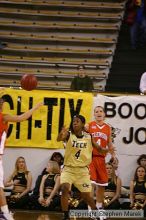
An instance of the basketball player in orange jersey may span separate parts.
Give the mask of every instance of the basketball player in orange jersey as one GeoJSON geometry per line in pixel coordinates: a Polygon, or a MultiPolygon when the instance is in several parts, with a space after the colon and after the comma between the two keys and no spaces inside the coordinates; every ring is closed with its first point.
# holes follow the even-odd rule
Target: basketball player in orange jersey
{"type": "Polygon", "coordinates": [[[5,143],[8,127],[8,122],[21,122],[28,119],[28,118],[32,116],[33,112],[40,108],[43,104],[44,103],[39,103],[31,109],[24,113],[20,115],[14,115],[4,114],[2,113],[3,109],[4,101],[1,97],[0,100],[0,206],[2,214],[1,212],[0,215],[0,219],[9,220],[14,220],[14,219],[12,215],[9,211],[6,201],[5,194],[3,188],[4,188],[3,181],[3,175],[4,177],[2,161],[2,156],[4,152],[4,149],[5,143]]]}
{"type": "MultiPolygon", "coordinates": [[[[94,110],[94,114],[95,120],[85,125],[85,129],[91,134],[94,139],[98,144],[100,146],[104,149],[108,147],[109,151],[114,159],[115,156],[115,152],[111,149],[114,149],[111,139],[111,127],[107,124],[104,122],[105,114],[103,107],[99,106],[96,106],[94,110]]],[[[105,186],[109,185],[108,184],[108,179],[105,162],[105,158],[106,154],[101,154],[98,150],[98,149],[93,146],[92,159],[92,161],[90,165],[90,170],[91,180],[93,184],[98,186],[96,193],[96,205],[98,209],[102,208],[102,203],[103,205],[105,186]]],[[[105,219],[102,217],[100,217],[100,219],[105,219]]]]}

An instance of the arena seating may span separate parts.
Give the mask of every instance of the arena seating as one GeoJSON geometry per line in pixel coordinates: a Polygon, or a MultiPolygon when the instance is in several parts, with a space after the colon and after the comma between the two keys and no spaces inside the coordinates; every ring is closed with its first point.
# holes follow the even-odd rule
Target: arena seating
{"type": "Polygon", "coordinates": [[[72,0],[57,0],[53,1],[37,0],[2,0],[0,3],[0,41],[4,42],[8,45],[0,51],[0,85],[14,86],[19,87],[22,74],[28,73],[37,75],[39,82],[38,88],[43,89],[62,89],[69,90],[72,78],[78,73],[76,67],[80,64],[86,65],[87,70],[87,74],[93,78],[95,91],[104,91],[106,83],[113,59],[119,32],[123,16],[125,4],[125,0],[106,0],[102,1],[72,0]]]}

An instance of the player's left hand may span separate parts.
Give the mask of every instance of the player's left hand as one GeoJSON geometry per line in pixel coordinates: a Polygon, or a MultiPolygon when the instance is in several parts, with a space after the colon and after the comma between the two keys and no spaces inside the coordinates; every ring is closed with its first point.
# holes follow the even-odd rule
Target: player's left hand
{"type": "MultiPolygon", "coordinates": [[[[111,154],[115,153],[116,149],[115,147],[111,147],[113,148],[109,148],[109,153],[111,153],[111,154]]],[[[115,158],[114,156],[113,158],[115,158]]]]}
{"type": "Polygon", "coordinates": [[[65,139],[66,139],[68,135],[69,129],[64,126],[63,126],[58,136],[57,141],[65,141],[65,139]]]}
{"type": "Polygon", "coordinates": [[[44,103],[42,102],[38,102],[40,103],[37,103],[34,107],[35,110],[39,109],[40,107],[44,105],[44,103]]]}
{"type": "Polygon", "coordinates": [[[113,154],[113,159],[116,157],[114,156],[116,151],[116,148],[114,147],[110,148],[109,147],[108,151],[112,156],[113,154]]]}

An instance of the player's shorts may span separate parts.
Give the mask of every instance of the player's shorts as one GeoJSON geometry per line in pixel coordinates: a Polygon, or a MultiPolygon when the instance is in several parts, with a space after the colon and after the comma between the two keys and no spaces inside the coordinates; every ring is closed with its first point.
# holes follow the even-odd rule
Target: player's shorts
{"type": "Polygon", "coordinates": [[[4,188],[4,176],[3,169],[2,160],[2,156],[0,154],[0,187],[3,188],[4,188]]]}
{"type": "Polygon", "coordinates": [[[108,184],[108,178],[106,168],[105,157],[101,156],[93,156],[92,161],[89,167],[90,169],[90,177],[92,182],[98,184],[96,185],[107,186],[108,184]]]}
{"type": "Polygon", "coordinates": [[[71,187],[72,185],[73,183],[75,187],[81,192],[91,192],[92,188],[91,186],[91,182],[90,178],[89,171],[88,167],[74,167],[64,166],[64,167],[61,173],[61,177],[60,180],[61,184],[65,183],[69,183],[71,187]]]}

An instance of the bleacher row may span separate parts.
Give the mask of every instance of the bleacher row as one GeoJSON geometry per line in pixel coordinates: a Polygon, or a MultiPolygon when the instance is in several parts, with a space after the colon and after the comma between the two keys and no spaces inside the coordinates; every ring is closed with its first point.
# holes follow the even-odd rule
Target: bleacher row
{"type": "Polygon", "coordinates": [[[85,65],[87,74],[93,78],[95,91],[104,91],[106,83],[112,62],[115,50],[121,23],[123,17],[125,5],[125,0],[91,0],[90,2],[86,0],[56,0],[52,1],[38,0],[0,0],[0,41],[5,42],[8,46],[0,50],[0,86],[4,86],[20,87],[20,77],[26,73],[35,74],[38,78],[39,83],[37,88],[44,89],[54,89],[69,90],[72,78],[78,73],[76,67],[80,64],[85,65]]]}

